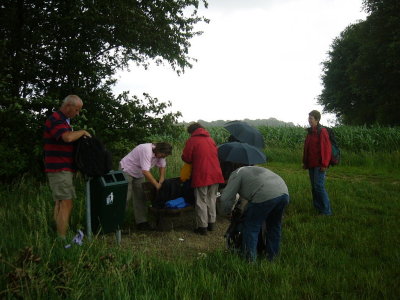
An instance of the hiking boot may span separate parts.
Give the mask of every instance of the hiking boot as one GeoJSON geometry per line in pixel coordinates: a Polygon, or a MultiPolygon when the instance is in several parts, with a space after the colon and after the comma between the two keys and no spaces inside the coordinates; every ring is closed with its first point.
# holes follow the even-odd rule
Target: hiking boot
{"type": "Polygon", "coordinates": [[[152,231],[153,229],[148,222],[144,222],[136,224],[136,229],[140,231],[152,231]]]}
{"type": "Polygon", "coordinates": [[[195,229],[194,232],[195,233],[201,235],[207,235],[207,227],[199,227],[195,229]]]}
{"type": "Polygon", "coordinates": [[[214,224],[216,223],[208,223],[208,225],[207,230],[210,231],[214,231],[214,224]]]}

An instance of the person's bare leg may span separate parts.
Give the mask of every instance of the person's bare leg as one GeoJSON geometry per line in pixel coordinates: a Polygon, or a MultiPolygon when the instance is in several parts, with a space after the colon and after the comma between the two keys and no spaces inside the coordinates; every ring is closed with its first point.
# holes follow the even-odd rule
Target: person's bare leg
{"type": "Polygon", "coordinates": [[[57,218],[60,206],[59,205],[60,201],[55,201],[55,203],[53,217],[56,224],[57,226],[57,218]]]}
{"type": "Polygon", "coordinates": [[[56,201],[55,209],[54,212],[54,216],[57,228],[57,232],[58,234],[61,238],[65,238],[69,225],[69,221],[73,205],[72,200],[63,200],[59,201],[56,201]]]}

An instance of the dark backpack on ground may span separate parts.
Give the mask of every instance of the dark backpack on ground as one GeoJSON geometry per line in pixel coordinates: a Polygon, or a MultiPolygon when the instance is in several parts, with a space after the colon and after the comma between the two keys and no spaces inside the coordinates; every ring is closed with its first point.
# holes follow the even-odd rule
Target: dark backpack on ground
{"type": "MultiPolygon", "coordinates": [[[[227,249],[234,253],[238,253],[242,250],[243,238],[243,231],[244,215],[242,211],[238,207],[238,205],[236,205],[232,213],[231,221],[229,226],[227,230],[224,235],[226,242],[227,249]]],[[[260,255],[266,255],[266,251],[267,247],[266,242],[266,238],[267,232],[266,227],[266,223],[264,220],[259,234],[257,246],[257,253],[260,255]]]]}
{"type": "Polygon", "coordinates": [[[100,140],[93,136],[91,137],[83,136],[76,141],[75,161],[76,165],[79,171],[80,171],[85,175],[91,177],[95,177],[102,176],[108,173],[112,168],[112,160],[110,152],[106,150],[104,146],[100,140]]]}
{"type": "Polygon", "coordinates": [[[156,208],[165,208],[165,202],[178,198],[183,196],[183,191],[182,184],[179,178],[178,177],[176,178],[172,178],[166,179],[163,183],[152,203],[152,206],[156,208]]]}

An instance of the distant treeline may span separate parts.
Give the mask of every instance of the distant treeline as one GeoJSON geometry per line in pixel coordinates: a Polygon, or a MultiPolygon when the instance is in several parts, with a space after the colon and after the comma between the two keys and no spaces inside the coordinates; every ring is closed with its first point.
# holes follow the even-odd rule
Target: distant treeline
{"type": "MultiPolygon", "coordinates": [[[[253,120],[247,119],[239,120],[245,122],[251,125],[256,127],[261,126],[268,126],[273,127],[288,126],[292,127],[296,126],[291,122],[286,122],[278,120],[274,118],[271,118],[267,119],[259,119],[253,120]]],[[[234,120],[218,120],[209,122],[199,119],[197,122],[201,124],[205,127],[222,127],[224,124],[234,120]]],[[[183,125],[190,124],[187,122],[182,122],[183,125]]]]}

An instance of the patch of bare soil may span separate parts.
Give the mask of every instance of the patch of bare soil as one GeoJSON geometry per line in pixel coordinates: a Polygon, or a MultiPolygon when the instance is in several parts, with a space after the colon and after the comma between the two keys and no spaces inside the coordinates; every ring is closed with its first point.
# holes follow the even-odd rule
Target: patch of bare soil
{"type": "MultiPolygon", "coordinates": [[[[226,249],[225,240],[224,235],[229,225],[229,219],[218,217],[213,231],[209,231],[205,236],[194,233],[193,231],[195,227],[193,210],[179,216],[167,217],[164,219],[163,226],[154,231],[137,231],[134,226],[130,226],[122,231],[121,248],[130,249],[134,252],[138,252],[164,258],[170,260],[186,258],[190,259],[202,257],[208,253],[219,249],[222,250],[226,249]]],[[[110,239],[115,237],[110,236],[110,239]]]]}

